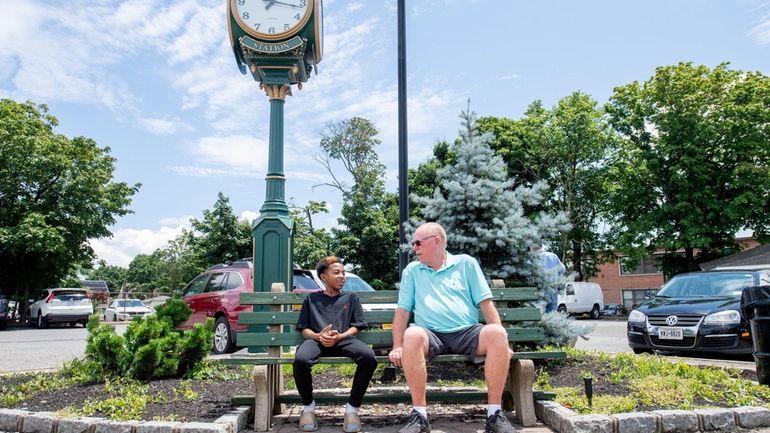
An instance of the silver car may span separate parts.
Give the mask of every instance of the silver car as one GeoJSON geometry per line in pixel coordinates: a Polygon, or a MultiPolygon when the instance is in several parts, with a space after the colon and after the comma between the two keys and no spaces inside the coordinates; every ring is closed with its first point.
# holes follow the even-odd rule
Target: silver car
{"type": "Polygon", "coordinates": [[[105,309],[104,316],[104,321],[117,321],[130,320],[135,317],[143,317],[152,313],[152,310],[139,299],[119,299],[114,301],[105,309]]]}
{"type": "Polygon", "coordinates": [[[43,290],[37,300],[30,305],[28,310],[29,324],[43,329],[52,323],[69,323],[70,326],[74,326],[79,323],[84,326],[87,324],[89,316],[94,313],[93,305],[86,289],[80,288],[55,288],[43,290]]]}

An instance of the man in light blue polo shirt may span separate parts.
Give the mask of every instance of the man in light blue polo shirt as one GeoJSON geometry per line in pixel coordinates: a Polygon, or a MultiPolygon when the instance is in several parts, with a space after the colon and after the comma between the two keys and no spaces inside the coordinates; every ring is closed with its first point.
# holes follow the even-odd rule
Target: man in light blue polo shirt
{"type": "Polygon", "coordinates": [[[425,223],[414,232],[412,247],[418,258],[404,269],[401,280],[398,304],[393,323],[393,348],[389,355],[391,362],[403,369],[411,395],[413,408],[408,421],[398,433],[423,433],[431,431],[427,410],[426,386],[427,378],[426,362],[440,354],[466,354],[474,363],[485,362],[485,377],[488,389],[488,411],[485,433],[508,433],[515,432],[501,408],[502,394],[507,376],[511,353],[508,343],[506,330],[502,326],[498,313],[491,299],[492,294],[477,261],[466,254],[452,255],[446,251],[447,239],[443,227],[436,223],[425,223]],[[480,325],[477,310],[481,310],[487,325],[480,325]],[[415,326],[407,327],[410,313],[414,313],[415,326]]]}

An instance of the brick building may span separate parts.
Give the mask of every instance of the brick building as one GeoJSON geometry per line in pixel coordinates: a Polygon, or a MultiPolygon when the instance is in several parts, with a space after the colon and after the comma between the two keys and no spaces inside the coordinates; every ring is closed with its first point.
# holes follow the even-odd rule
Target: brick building
{"type": "MultiPolygon", "coordinates": [[[[632,269],[630,266],[622,267],[624,256],[616,251],[617,260],[611,263],[605,263],[599,266],[598,277],[588,280],[599,284],[602,288],[605,304],[621,304],[629,309],[641,302],[650,291],[657,290],[665,281],[656,258],[662,251],[646,257],[632,269]]],[[[740,244],[744,251],[759,246],[758,242],[752,237],[736,238],[736,242],[740,244]]]]}

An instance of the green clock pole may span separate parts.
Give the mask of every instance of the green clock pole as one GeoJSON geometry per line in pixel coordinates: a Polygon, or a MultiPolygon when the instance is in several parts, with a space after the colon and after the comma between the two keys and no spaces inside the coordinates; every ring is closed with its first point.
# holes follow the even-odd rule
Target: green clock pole
{"type": "Polygon", "coordinates": [[[284,111],[285,97],[291,95],[291,81],[286,69],[271,69],[265,68],[263,80],[260,85],[268,97],[270,104],[268,171],[266,175],[266,199],[260,210],[260,216],[253,223],[254,249],[254,286],[256,291],[270,291],[272,283],[282,282],[289,291],[293,286],[293,222],[289,215],[287,203],[285,201],[285,178],[283,168],[284,130],[284,111]]]}

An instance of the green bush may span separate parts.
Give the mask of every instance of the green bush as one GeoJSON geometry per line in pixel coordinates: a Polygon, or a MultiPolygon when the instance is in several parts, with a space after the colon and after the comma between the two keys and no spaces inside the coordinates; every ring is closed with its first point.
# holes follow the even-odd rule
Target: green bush
{"type": "Polygon", "coordinates": [[[205,325],[195,324],[192,330],[182,331],[175,329],[189,317],[191,310],[181,299],[171,299],[164,306],[157,309],[156,314],[132,320],[123,336],[117,335],[111,325],[99,324],[98,316],[92,316],[87,326],[89,333],[86,347],[87,363],[93,362],[106,376],[123,377],[141,380],[190,376],[211,349],[213,338],[213,320],[209,318],[205,325]]]}

